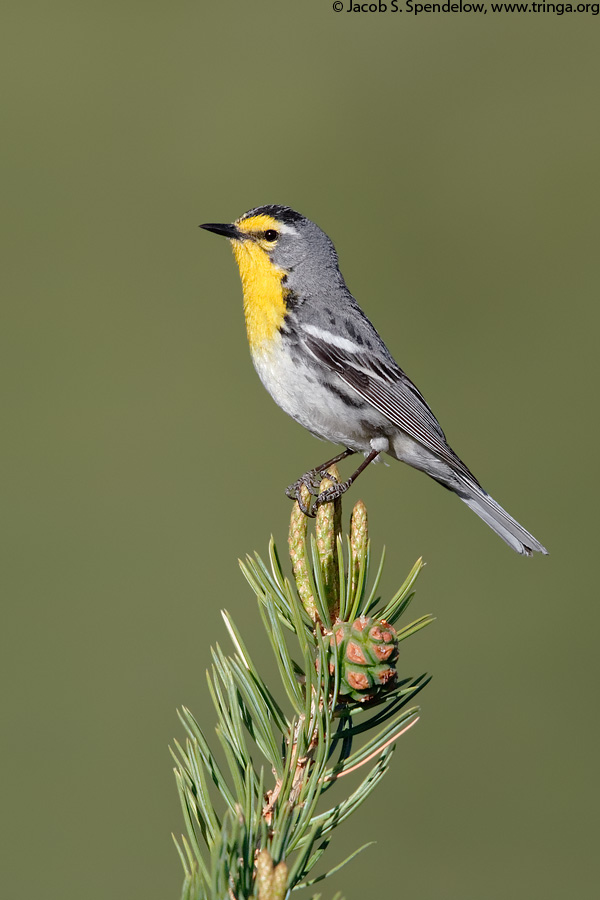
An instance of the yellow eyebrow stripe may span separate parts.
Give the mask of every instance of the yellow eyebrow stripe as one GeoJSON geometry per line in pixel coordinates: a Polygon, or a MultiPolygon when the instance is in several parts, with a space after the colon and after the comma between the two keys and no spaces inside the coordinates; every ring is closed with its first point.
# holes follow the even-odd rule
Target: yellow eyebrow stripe
{"type": "Polygon", "coordinates": [[[245,219],[237,220],[235,223],[237,229],[245,234],[251,234],[257,232],[263,232],[269,229],[279,230],[280,224],[277,220],[270,216],[266,215],[258,215],[245,219]]]}

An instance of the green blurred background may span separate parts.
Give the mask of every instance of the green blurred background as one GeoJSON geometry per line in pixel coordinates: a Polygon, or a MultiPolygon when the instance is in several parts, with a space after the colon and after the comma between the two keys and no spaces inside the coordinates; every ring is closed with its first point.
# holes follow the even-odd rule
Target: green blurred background
{"type": "Polygon", "coordinates": [[[197,229],[202,221],[229,221],[254,205],[285,202],[317,221],[335,240],[347,281],[398,359],[427,397],[454,446],[494,496],[550,548],[549,558],[519,559],[457,499],[399,463],[370,470],[353,493],[368,503],[375,549],[387,544],[386,595],[421,554],[427,562],[412,612],[436,614],[437,623],[408,643],[403,671],[433,673],[419,726],[402,740],[386,783],[331,845],[332,862],[370,838],[379,842],[323,888],[326,896],[462,900],[597,897],[598,709],[597,468],[597,305],[600,16],[334,14],[329,1],[147,2],[7,4],[3,24],[4,150],[2,351],[4,440],[3,561],[3,897],[177,898],[182,874],[169,834],[183,829],[167,744],[182,733],[174,709],[186,703],[210,729],[213,718],[204,679],[211,642],[228,643],[218,610],[226,605],[259,653],[266,653],[253,598],[235,562],[276,535],[283,552],[290,508],[282,487],[330,451],[284,416],[260,387],[246,347],[238,276],[227,243],[197,229]]]}

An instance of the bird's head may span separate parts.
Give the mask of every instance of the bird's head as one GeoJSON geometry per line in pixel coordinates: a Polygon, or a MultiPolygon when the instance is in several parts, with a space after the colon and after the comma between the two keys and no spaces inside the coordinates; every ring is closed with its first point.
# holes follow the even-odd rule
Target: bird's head
{"type": "Polygon", "coordinates": [[[319,267],[325,272],[333,266],[337,271],[337,255],[331,241],[319,227],[302,215],[289,207],[277,205],[269,205],[255,208],[245,213],[232,224],[202,224],[202,228],[227,237],[231,242],[243,283],[258,277],[263,277],[269,271],[276,273],[280,279],[284,276],[292,276],[297,288],[305,279],[307,289],[313,281],[312,275],[319,267]]]}

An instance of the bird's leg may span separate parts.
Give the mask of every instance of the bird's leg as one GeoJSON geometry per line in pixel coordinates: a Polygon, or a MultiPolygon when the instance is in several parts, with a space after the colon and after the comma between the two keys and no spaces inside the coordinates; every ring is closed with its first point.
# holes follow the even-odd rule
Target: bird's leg
{"type": "MultiPolygon", "coordinates": [[[[331,459],[324,463],[316,467],[313,471],[317,473],[322,477],[325,472],[329,467],[354,454],[356,451],[346,448],[345,450],[331,459]]],[[[329,477],[333,477],[330,474],[329,477]]]]}
{"type": "Polygon", "coordinates": [[[380,451],[376,450],[371,450],[357,469],[346,481],[335,484],[320,493],[315,500],[313,507],[314,512],[322,504],[334,501],[344,494],[358,477],[377,457],[380,451]]]}
{"type": "Polygon", "coordinates": [[[297,501],[302,512],[308,516],[314,516],[304,503],[301,496],[301,490],[302,486],[306,487],[310,494],[316,497],[319,493],[319,486],[324,474],[329,467],[353,454],[355,451],[347,448],[335,457],[303,474],[299,479],[287,487],[285,493],[291,499],[297,501]]]}

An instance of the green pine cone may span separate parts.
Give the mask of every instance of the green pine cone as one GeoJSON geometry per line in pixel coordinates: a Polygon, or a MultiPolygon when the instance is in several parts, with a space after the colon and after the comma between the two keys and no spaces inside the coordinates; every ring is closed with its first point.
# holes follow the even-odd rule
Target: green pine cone
{"type": "Polygon", "coordinates": [[[397,682],[397,671],[395,665],[398,655],[398,646],[397,633],[393,627],[383,620],[367,616],[361,616],[353,622],[337,622],[333,627],[331,638],[331,647],[337,645],[339,649],[340,677],[339,696],[361,702],[366,702],[391,689],[397,682]]]}

